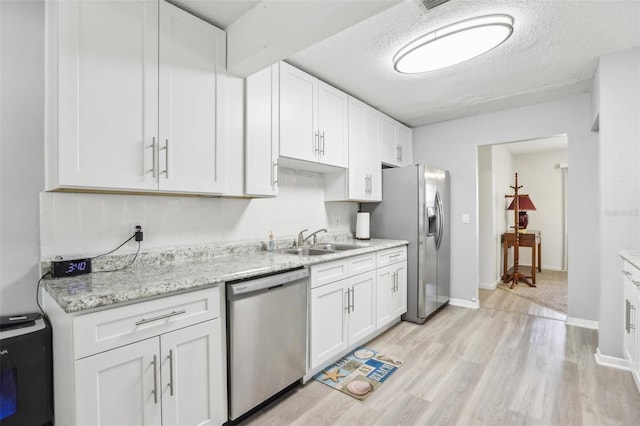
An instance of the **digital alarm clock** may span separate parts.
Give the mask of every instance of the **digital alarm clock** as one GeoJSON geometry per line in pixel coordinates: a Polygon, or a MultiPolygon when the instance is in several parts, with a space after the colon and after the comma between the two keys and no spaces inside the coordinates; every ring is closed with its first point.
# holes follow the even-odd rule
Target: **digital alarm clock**
{"type": "Polygon", "coordinates": [[[51,262],[51,275],[56,278],[61,277],[73,276],[83,274],[87,274],[92,272],[92,267],[91,258],[86,258],[82,259],[62,260],[55,260],[51,262]]]}

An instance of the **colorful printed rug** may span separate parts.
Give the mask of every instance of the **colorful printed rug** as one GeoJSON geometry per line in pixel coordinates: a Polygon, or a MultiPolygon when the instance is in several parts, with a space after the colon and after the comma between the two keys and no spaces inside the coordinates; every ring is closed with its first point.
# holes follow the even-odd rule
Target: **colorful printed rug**
{"type": "Polygon", "coordinates": [[[396,371],[405,362],[368,348],[361,346],[313,377],[314,379],[357,399],[364,400],[370,395],[396,371]]]}

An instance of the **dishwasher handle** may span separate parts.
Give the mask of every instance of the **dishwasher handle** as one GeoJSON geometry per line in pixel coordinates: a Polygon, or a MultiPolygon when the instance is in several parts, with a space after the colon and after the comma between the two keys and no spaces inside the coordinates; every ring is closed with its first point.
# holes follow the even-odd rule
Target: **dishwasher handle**
{"type": "Polygon", "coordinates": [[[258,292],[264,290],[274,287],[282,287],[282,286],[292,282],[302,280],[308,277],[310,272],[306,268],[287,272],[256,279],[250,279],[227,284],[227,297],[230,301],[237,296],[246,295],[250,293],[258,292]]]}

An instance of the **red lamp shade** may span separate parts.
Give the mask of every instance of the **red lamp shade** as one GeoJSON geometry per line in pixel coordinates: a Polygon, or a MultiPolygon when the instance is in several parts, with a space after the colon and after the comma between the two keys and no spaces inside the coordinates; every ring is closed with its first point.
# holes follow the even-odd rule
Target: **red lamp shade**
{"type": "MultiPolygon", "coordinates": [[[[533,210],[534,211],[537,209],[528,195],[521,195],[517,198],[519,198],[519,210],[525,211],[529,210],[533,210]]],[[[508,210],[515,210],[515,198],[514,198],[508,208],[508,210]]]]}
{"type": "MultiPolygon", "coordinates": [[[[518,223],[519,221],[518,227],[522,230],[526,230],[528,223],[528,216],[526,210],[536,210],[536,208],[532,201],[528,195],[519,195],[519,209],[518,214],[519,218],[518,223]]],[[[508,208],[508,210],[515,210],[515,198],[514,198],[508,208]]]]}

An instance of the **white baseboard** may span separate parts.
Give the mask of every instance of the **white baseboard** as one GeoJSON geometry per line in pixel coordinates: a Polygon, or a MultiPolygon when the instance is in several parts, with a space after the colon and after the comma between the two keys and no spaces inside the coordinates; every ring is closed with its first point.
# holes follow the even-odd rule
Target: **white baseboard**
{"type": "Polygon", "coordinates": [[[480,289],[495,290],[500,282],[502,281],[500,280],[498,280],[493,283],[480,283],[479,286],[480,289]]]}
{"type": "Polygon", "coordinates": [[[597,321],[581,319],[579,318],[567,317],[566,321],[566,325],[574,326],[584,328],[598,330],[599,328],[599,322],[597,321]]]}
{"type": "Polygon", "coordinates": [[[595,354],[594,353],[596,363],[599,365],[618,369],[622,370],[631,371],[628,361],[626,359],[604,355],[601,354],[598,347],[595,354]]]}
{"type": "Polygon", "coordinates": [[[455,306],[456,306],[473,309],[478,309],[480,308],[479,301],[471,301],[463,299],[456,299],[453,298],[449,299],[449,304],[455,306]]]}

